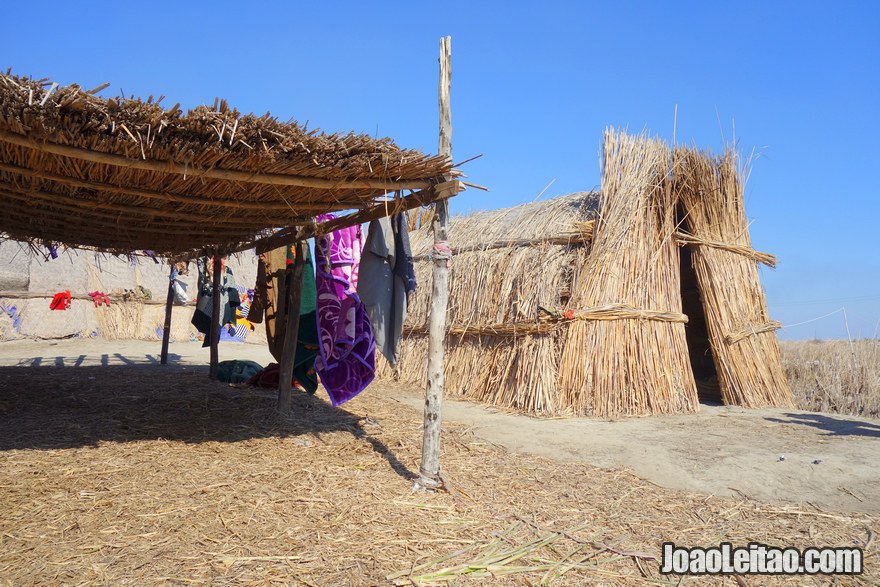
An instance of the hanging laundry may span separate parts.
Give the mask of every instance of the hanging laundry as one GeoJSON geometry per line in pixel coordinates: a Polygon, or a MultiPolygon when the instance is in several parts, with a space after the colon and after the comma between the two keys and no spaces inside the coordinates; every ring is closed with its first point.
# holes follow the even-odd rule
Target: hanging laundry
{"type": "MultiPolygon", "coordinates": [[[[197,261],[199,272],[199,291],[196,309],[191,322],[201,333],[205,335],[203,347],[209,346],[212,337],[213,281],[213,260],[206,257],[200,257],[197,261]]],[[[236,286],[233,274],[230,268],[225,266],[225,257],[221,260],[220,301],[220,318],[217,322],[218,327],[235,321],[235,310],[240,304],[240,295],[236,286]]]]}
{"type": "Polygon", "coordinates": [[[179,306],[188,304],[190,300],[187,292],[188,284],[177,275],[172,281],[173,299],[173,304],[179,306]]]}
{"type": "Polygon", "coordinates": [[[416,284],[413,262],[405,216],[402,212],[394,218],[387,217],[372,221],[369,227],[360,269],[360,283],[358,293],[369,314],[377,348],[393,366],[399,360],[399,344],[407,311],[408,296],[415,290],[416,284]]]}
{"type": "Polygon", "coordinates": [[[401,213],[396,217],[396,222],[394,235],[395,241],[395,249],[397,261],[394,268],[395,275],[404,282],[404,289],[408,304],[411,300],[411,297],[417,287],[414,261],[408,231],[408,225],[406,213],[401,213]]]}
{"type": "Polygon", "coordinates": [[[48,250],[48,254],[45,258],[45,260],[49,261],[49,258],[53,259],[53,260],[58,258],[58,253],[57,246],[50,242],[44,243],[48,250]]]}
{"type": "Polygon", "coordinates": [[[186,305],[190,301],[188,293],[188,285],[182,276],[186,275],[188,271],[186,262],[178,262],[173,265],[171,277],[170,277],[173,295],[173,305],[186,305]]]}
{"type": "MultiPolygon", "coordinates": [[[[277,362],[281,360],[288,320],[288,303],[289,288],[292,283],[292,269],[296,253],[295,245],[287,245],[260,255],[257,271],[257,282],[253,292],[253,300],[248,317],[251,322],[261,323],[264,319],[269,350],[277,362]]],[[[316,317],[316,296],[315,274],[310,251],[305,260],[299,322],[293,374],[294,380],[310,394],[316,393],[318,382],[314,366],[318,351],[318,333],[316,317]]]]}
{"type": "MultiPolygon", "coordinates": [[[[267,264],[271,253],[263,253],[258,255],[258,260],[256,274],[256,280],[254,288],[254,294],[249,313],[249,319],[255,323],[262,323],[264,316],[268,311],[270,292],[274,293],[274,285],[270,268],[267,264]]],[[[274,295],[272,297],[272,305],[274,308],[274,295]]]]}
{"type": "MultiPolygon", "coordinates": [[[[317,320],[320,339],[319,352],[315,365],[322,384],[327,390],[333,405],[337,406],[353,398],[371,382],[375,373],[375,344],[369,317],[363,304],[356,292],[359,267],[363,245],[361,229],[359,225],[342,229],[316,239],[316,250],[317,320]]],[[[318,223],[336,218],[331,214],[323,214],[316,219],[318,223]]]]}
{"type": "Polygon", "coordinates": [[[248,318],[250,312],[251,294],[252,290],[248,290],[241,285],[237,285],[240,303],[235,310],[235,321],[222,326],[220,340],[225,341],[244,342],[248,335],[255,330],[255,326],[248,318]]]}
{"type": "Polygon", "coordinates": [[[88,295],[92,300],[96,308],[102,305],[110,306],[111,304],[109,296],[100,291],[95,291],[88,294],[88,295]]]}
{"type": "Polygon", "coordinates": [[[67,291],[59,292],[54,295],[52,300],[50,303],[50,309],[55,310],[66,310],[71,307],[71,302],[72,298],[69,290],[67,291]]]}

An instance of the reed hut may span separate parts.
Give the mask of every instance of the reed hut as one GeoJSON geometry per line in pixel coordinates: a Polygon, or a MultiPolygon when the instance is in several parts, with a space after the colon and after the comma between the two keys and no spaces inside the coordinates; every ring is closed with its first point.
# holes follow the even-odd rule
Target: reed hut
{"type": "MultiPolygon", "coordinates": [[[[692,149],[672,149],[662,141],[609,130],[604,137],[602,186],[599,193],[580,193],[507,209],[455,217],[450,225],[456,247],[451,269],[446,371],[447,391],[452,395],[537,415],[589,415],[615,417],[698,411],[700,399],[747,407],[792,406],[791,394],[784,377],[775,330],[780,324],[770,321],[756,263],[775,264],[774,257],[751,249],[742,196],[742,174],[733,150],[718,157],[692,149]]],[[[381,375],[414,384],[425,381],[429,295],[426,288],[418,289],[410,307],[398,368],[382,364],[381,375]]],[[[432,240],[428,223],[422,223],[411,236],[420,283],[428,281],[432,240]]]]}

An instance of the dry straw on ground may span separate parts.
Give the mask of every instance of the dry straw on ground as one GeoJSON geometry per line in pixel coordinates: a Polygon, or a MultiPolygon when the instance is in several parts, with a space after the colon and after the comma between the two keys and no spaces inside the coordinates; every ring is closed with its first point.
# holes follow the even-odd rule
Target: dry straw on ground
{"type": "MultiPolygon", "coordinates": [[[[868,546],[865,576],[838,578],[842,586],[877,582],[877,521],[871,517],[820,511],[809,505],[762,505],[746,499],[717,498],[662,489],[628,473],[513,454],[483,442],[463,428],[450,426],[445,429],[443,467],[450,493],[410,494],[419,456],[420,414],[383,395],[383,386],[374,386],[343,409],[334,409],[321,399],[296,395],[293,416],[280,422],[274,414],[275,394],[235,389],[207,380],[203,370],[172,367],[1,368],[0,377],[0,585],[429,585],[458,584],[537,585],[689,585],[696,580],[658,574],[658,560],[664,540],[688,545],[741,544],[868,546]]],[[[700,578],[700,585],[825,585],[829,577],[700,578]]]]}

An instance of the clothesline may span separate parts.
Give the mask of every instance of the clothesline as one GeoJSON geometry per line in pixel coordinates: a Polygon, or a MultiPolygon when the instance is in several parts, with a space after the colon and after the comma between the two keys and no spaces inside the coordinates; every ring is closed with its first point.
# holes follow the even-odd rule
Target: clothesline
{"type": "MultiPolygon", "coordinates": [[[[0,291],[0,299],[4,298],[9,299],[53,299],[58,292],[34,292],[13,290],[15,291],[0,291]]],[[[108,297],[114,302],[121,303],[138,303],[146,305],[165,305],[165,301],[150,299],[134,299],[130,298],[126,299],[123,295],[119,295],[108,293],[108,297]]],[[[71,299],[78,300],[92,301],[94,299],[87,294],[71,293],[71,299]]],[[[191,301],[184,304],[177,305],[195,306],[195,302],[191,301]]]]}

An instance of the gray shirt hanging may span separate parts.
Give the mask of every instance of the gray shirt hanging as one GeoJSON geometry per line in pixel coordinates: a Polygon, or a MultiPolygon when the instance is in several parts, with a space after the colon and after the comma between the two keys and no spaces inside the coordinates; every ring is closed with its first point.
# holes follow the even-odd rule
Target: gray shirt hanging
{"type": "Polygon", "coordinates": [[[405,218],[402,214],[394,221],[387,217],[375,220],[370,223],[359,270],[358,293],[369,314],[377,348],[393,366],[399,358],[399,344],[407,309],[407,295],[413,285],[403,275],[412,274],[412,261],[405,218]],[[399,233],[395,235],[395,227],[399,227],[399,233]]]}

